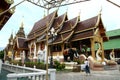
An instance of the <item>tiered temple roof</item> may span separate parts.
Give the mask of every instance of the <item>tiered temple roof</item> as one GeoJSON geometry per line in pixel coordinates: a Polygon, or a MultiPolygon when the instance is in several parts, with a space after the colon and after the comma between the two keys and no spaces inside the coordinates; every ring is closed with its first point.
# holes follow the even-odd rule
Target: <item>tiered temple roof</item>
{"type": "Polygon", "coordinates": [[[19,49],[28,49],[28,45],[26,41],[26,38],[19,38],[18,36],[17,43],[18,43],[17,46],[19,49]]]}
{"type": "Polygon", "coordinates": [[[62,27],[60,33],[59,31],[58,35],[53,43],[56,44],[64,42],[68,40],[71,36],[72,34],[73,36],[74,30],[74,29],[76,26],[79,20],[79,16],[70,20],[65,21],[62,27]]]}
{"type": "Polygon", "coordinates": [[[3,13],[5,10],[9,9],[11,4],[13,4],[14,2],[13,0],[2,0],[0,1],[0,12],[1,14],[0,14],[0,31],[4,25],[6,24],[7,21],[9,20],[9,18],[11,17],[14,12],[14,11],[10,10],[5,13],[3,13]],[[2,13],[3,13],[3,14],[2,13]]]}
{"type": "Polygon", "coordinates": [[[13,40],[13,48],[15,49],[19,49],[23,50],[28,49],[27,38],[25,37],[24,26],[23,22],[22,21],[18,31],[13,40]]]}
{"type": "Polygon", "coordinates": [[[34,27],[33,28],[29,34],[28,37],[28,41],[33,39],[38,38],[37,41],[39,42],[45,40],[46,40],[45,34],[46,36],[46,30],[48,26],[49,28],[48,33],[52,26],[54,28],[57,33],[57,35],[53,42],[52,43],[52,44],[56,44],[65,42],[74,41],[86,39],[91,38],[94,36],[95,36],[95,32],[98,27],[100,34],[102,37],[104,41],[108,40],[108,39],[105,32],[106,31],[103,25],[101,17],[101,14],[100,14],[96,16],[83,21],[80,21],[80,16],[78,16],[72,19],[68,20],[67,15],[67,13],[64,14],[60,16],[57,15],[57,11],[54,11],[54,12],[50,14],[44,18],[35,23],[34,27]]]}
{"type": "Polygon", "coordinates": [[[31,31],[28,35],[28,40],[31,40],[43,35],[46,31],[47,29],[47,27],[51,26],[55,18],[56,16],[57,18],[57,11],[54,11],[54,12],[45,17],[37,22],[36,22],[31,31]]]}

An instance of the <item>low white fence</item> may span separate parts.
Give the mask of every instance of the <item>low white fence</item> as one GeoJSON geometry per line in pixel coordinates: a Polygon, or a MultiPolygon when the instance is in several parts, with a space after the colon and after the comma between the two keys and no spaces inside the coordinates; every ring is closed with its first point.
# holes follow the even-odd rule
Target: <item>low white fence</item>
{"type": "Polygon", "coordinates": [[[0,74],[1,72],[2,64],[2,60],[0,58],[0,74]]]}
{"type": "MultiPolygon", "coordinates": [[[[45,80],[46,78],[46,70],[44,70],[32,68],[21,66],[14,65],[8,64],[2,64],[2,68],[8,71],[12,72],[14,72],[7,75],[7,80],[45,80]]],[[[48,69],[48,76],[47,76],[49,80],[56,80],[56,69],[48,69]]]]}

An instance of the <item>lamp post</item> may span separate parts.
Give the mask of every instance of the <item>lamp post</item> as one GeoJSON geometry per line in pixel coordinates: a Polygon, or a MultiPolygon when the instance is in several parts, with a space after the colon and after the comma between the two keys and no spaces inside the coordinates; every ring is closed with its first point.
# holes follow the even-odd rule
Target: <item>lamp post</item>
{"type": "Polygon", "coordinates": [[[58,34],[54,31],[56,30],[52,27],[50,31],[50,33],[52,36],[52,46],[51,50],[52,48],[50,55],[51,56],[50,61],[50,68],[53,68],[53,52],[52,54],[53,50],[53,43],[54,37],[58,34]]]}

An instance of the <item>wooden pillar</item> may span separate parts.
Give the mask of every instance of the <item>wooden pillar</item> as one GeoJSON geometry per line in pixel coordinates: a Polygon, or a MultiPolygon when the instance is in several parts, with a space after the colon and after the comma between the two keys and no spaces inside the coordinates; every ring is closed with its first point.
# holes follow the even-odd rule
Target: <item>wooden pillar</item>
{"type": "Polygon", "coordinates": [[[93,58],[95,59],[95,51],[94,40],[93,38],[90,39],[91,43],[91,53],[93,58]]]}
{"type": "MultiPolygon", "coordinates": [[[[63,57],[64,47],[64,43],[62,43],[61,48],[62,48],[62,52],[61,53],[63,57]]],[[[65,62],[64,61],[64,56],[63,59],[61,61],[65,62]]]]}
{"type": "Polygon", "coordinates": [[[104,61],[104,50],[103,43],[103,39],[101,38],[100,42],[101,40],[101,44],[102,54],[102,61],[104,61]]]}
{"type": "Polygon", "coordinates": [[[61,46],[62,48],[62,55],[64,51],[64,44],[63,42],[61,46]]]}

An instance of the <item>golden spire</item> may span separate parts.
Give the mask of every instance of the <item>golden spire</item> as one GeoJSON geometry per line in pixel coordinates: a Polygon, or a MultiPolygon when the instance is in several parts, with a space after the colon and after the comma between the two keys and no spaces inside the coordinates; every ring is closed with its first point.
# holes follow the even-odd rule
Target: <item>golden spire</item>
{"type": "Polygon", "coordinates": [[[24,25],[22,21],[21,23],[21,27],[22,29],[24,25]]]}
{"type": "Polygon", "coordinates": [[[20,28],[23,28],[24,24],[23,22],[24,18],[24,16],[22,16],[22,19],[20,28]]]}

